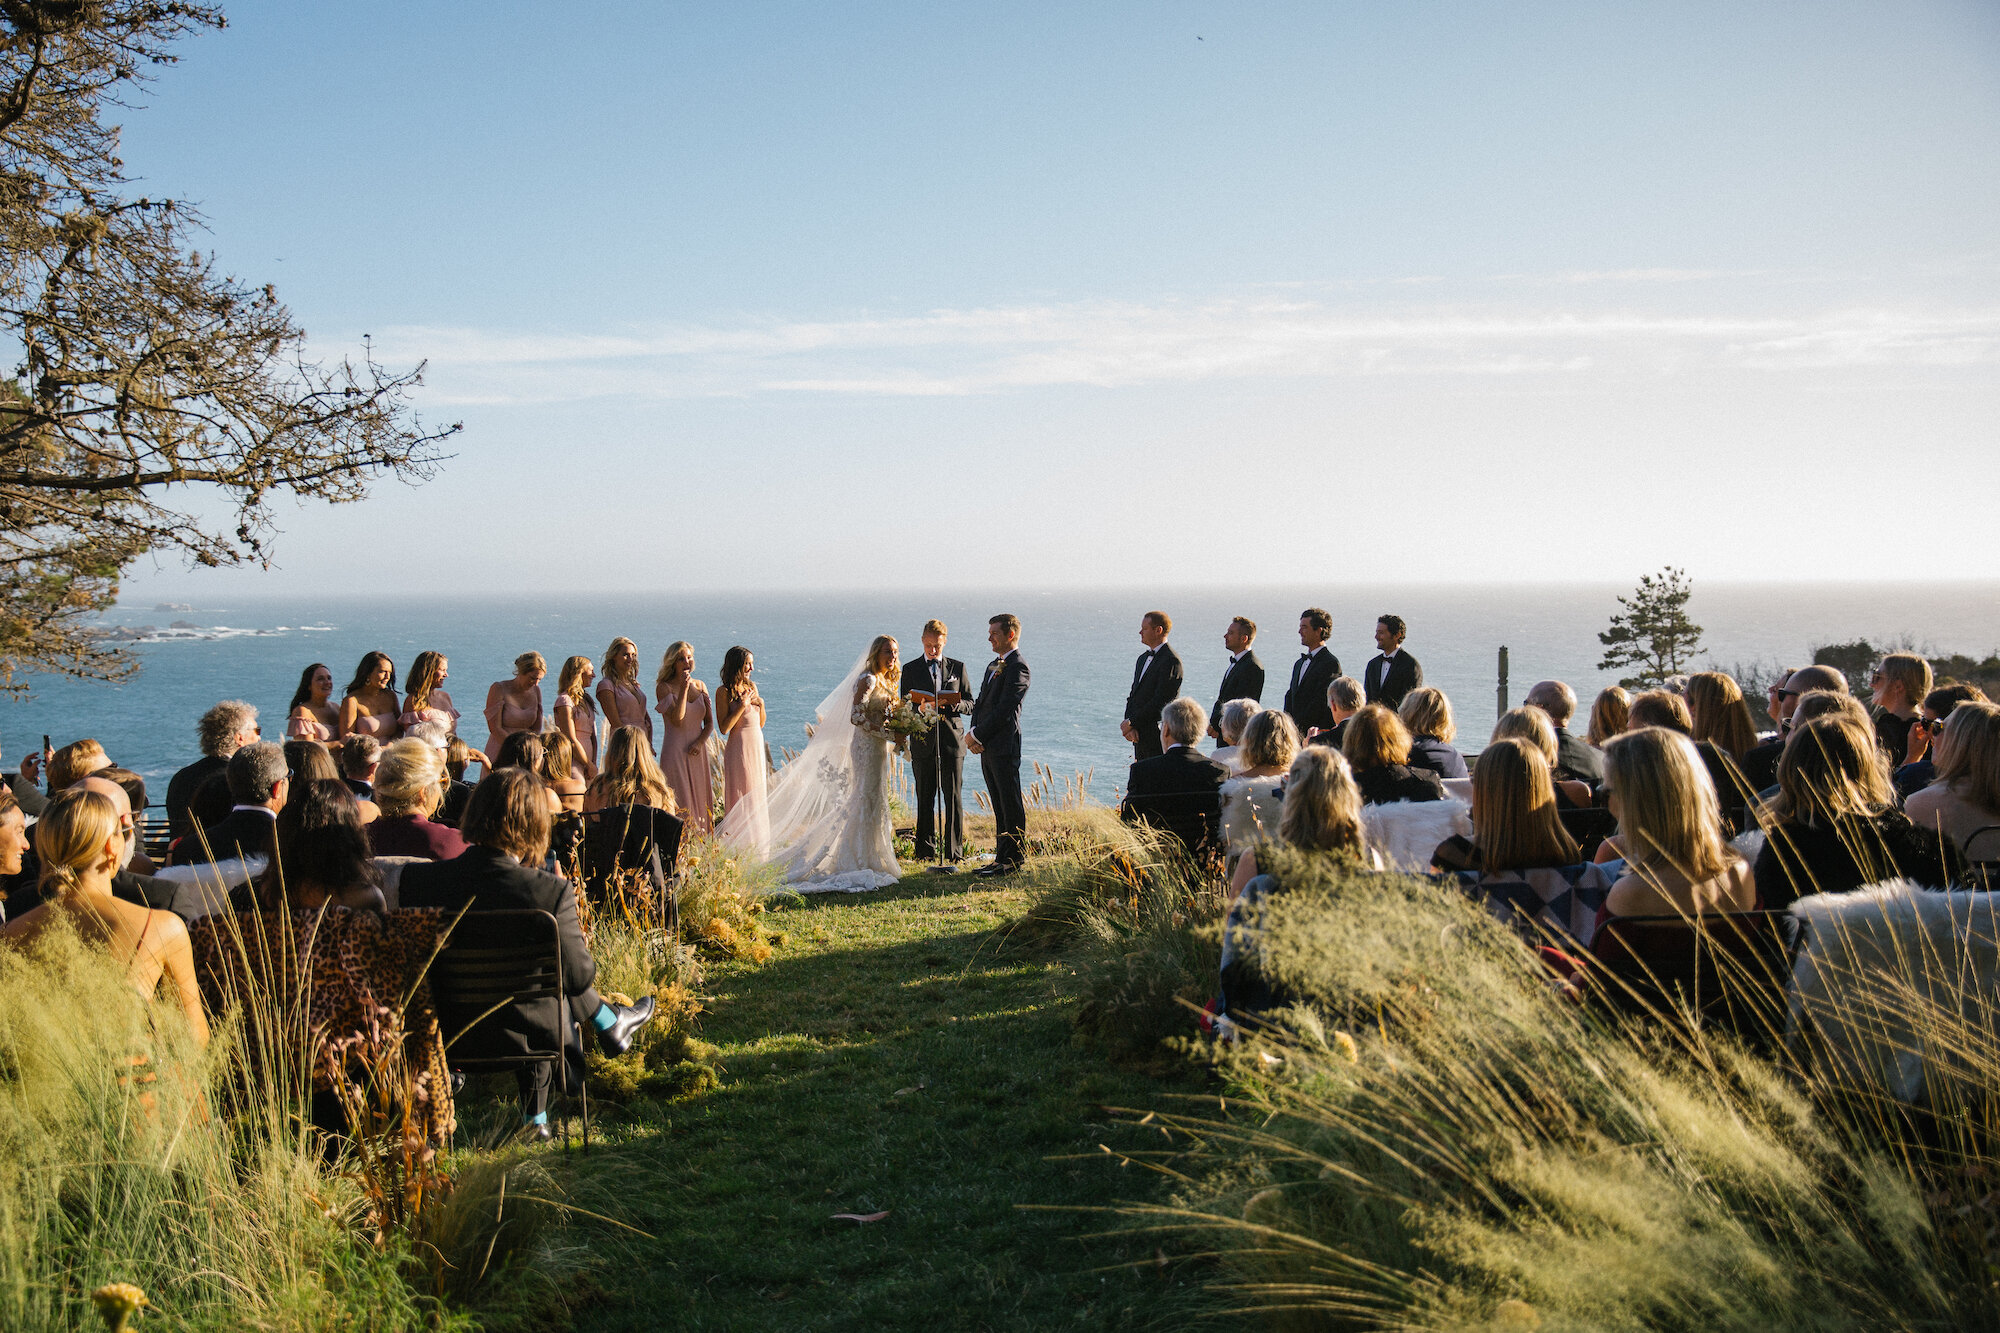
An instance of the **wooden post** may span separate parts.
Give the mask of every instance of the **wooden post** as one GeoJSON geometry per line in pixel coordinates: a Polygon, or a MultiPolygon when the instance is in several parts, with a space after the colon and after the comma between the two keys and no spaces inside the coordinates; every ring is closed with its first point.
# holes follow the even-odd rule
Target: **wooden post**
{"type": "Polygon", "coordinates": [[[1497,706],[1496,718],[1505,714],[1509,709],[1508,695],[1509,655],[1508,648],[1503,645],[1498,648],[1497,677],[1497,688],[1496,692],[1497,706]]]}

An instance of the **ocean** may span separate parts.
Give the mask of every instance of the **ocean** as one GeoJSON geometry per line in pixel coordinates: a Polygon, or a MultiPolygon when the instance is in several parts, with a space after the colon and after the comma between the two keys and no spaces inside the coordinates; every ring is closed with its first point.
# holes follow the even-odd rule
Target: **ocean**
{"type": "MultiPolygon", "coordinates": [[[[266,736],[280,738],[288,700],[305,665],[325,661],[343,686],[363,653],[379,648],[395,658],[400,682],[416,652],[435,647],[449,656],[451,691],[469,741],[484,744],[484,693],[524,650],[539,650],[550,663],[549,699],[562,659],[578,653],[598,661],[614,635],[637,641],[647,682],[668,642],[686,638],[696,649],[698,673],[713,684],[726,648],[739,643],[754,651],[773,749],[801,746],[814,709],[877,633],[891,633],[915,656],[922,622],[935,615],[951,627],[947,654],[964,660],[976,680],[991,655],[984,638],[987,616],[1009,610],[1024,621],[1022,651],[1034,674],[1024,713],[1025,757],[1061,775],[1088,774],[1096,799],[1115,799],[1132,755],[1118,730],[1146,609],[1162,608],[1175,619],[1171,641],[1187,666],[1186,691],[1208,705],[1228,660],[1220,639],[1231,615],[1245,614],[1260,625],[1256,648],[1267,669],[1266,705],[1279,703],[1297,653],[1296,618],[1309,604],[1326,607],[1336,623],[1330,646],[1356,677],[1372,654],[1375,617],[1394,612],[1409,621],[1408,649],[1453,702],[1465,748],[1478,749],[1495,716],[1497,650],[1509,649],[1511,703],[1542,677],[1564,678],[1586,702],[1617,674],[1598,671],[1601,631],[1625,586],[1581,584],[1202,588],[1077,591],[470,596],[453,599],[233,599],[183,610],[119,607],[105,617],[110,626],[192,624],[173,639],[132,646],[142,670],[117,685],[32,676],[30,698],[0,702],[0,756],[10,768],[47,733],[57,745],[88,735],[147,779],[156,803],[172,771],[196,757],[195,719],[219,698],[242,698],[259,706],[266,736]]],[[[1699,585],[1688,610],[1705,631],[1701,662],[1761,669],[1804,662],[1816,644],[1866,639],[1983,656],[2000,645],[2000,583],[1699,585]]],[[[967,769],[968,791],[981,787],[974,762],[967,769]]]]}

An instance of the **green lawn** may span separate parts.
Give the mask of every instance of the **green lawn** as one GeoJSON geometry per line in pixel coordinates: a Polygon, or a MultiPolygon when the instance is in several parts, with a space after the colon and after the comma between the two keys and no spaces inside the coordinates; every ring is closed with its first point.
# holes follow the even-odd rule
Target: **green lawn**
{"type": "Polygon", "coordinates": [[[1024,1211],[1018,1205],[1089,1206],[1160,1195],[1161,1180],[1100,1153],[1108,1105],[1152,1105],[1189,1088],[1117,1071],[1071,1040],[1070,966],[1055,954],[1004,954],[992,931],[1022,913],[1027,893],[961,876],[911,875],[896,889],[856,896],[829,895],[773,913],[790,941],[765,965],[715,964],[702,1037],[720,1046],[724,1086],[689,1103],[647,1104],[603,1125],[608,1142],[557,1167],[577,1196],[653,1234],[597,1268],[598,1295],[578,1309],[576,1327],[589,1330],[848,1328],[1148,1328],[1185,1326],[1199,1298],[1196,1279],[1177,1266],[1117,1267],[1156,1254],[1151,1241],[1087,1238],[1107,1220],[1085,1213],[1024,1211]],[[887,1218],[864,1226],[832,1215],[884,1212],[887,1218]]]}

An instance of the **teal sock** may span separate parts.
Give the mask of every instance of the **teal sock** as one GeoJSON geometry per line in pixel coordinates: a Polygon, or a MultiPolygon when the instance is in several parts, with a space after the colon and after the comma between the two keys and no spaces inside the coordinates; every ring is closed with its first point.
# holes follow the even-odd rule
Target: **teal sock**
{"type": "Polygon", "coordinates": [[[607,1031],[613,1027],[617,1020],[617,1014],[610,1004],[604,1002],[592,1016],[591,1020],[596,1030],[601,1031],[607,1031]]]}
{"type": "Polygon", "coordinates": [[[530,1116],[524,1115],[524,1124],[531,1125],[546,1125],[549,1118],[545,1110],[530,1116]]]}

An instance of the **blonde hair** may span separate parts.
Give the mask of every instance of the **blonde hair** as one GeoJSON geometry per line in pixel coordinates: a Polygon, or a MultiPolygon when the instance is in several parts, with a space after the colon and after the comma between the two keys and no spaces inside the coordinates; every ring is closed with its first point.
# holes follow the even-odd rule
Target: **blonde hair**
{"type": "Polygon", "coordinates": [[[1379,703],[1366,705],[1347,721],[1342,743],[1342,753],[1354,770],[1361,771],[1385,766],[1407,764],[1413,737],[1400,718],[1389,708],[1379,703]]]}
{"type": "Polygon", "coordinates": [[[582,680],[585,671],[595,669],[589,658],[576,654],[566,659],[558,679],[558,696],[569,700],[573,707],[581,707],[594,711],[596,705],[586,694],[582,680]]]}
{"type": "Polygon", "coordinates": [[[866,669],[868,673],[876,676],[892,689],[896,688],[900,681],[900,664],[896,669],[885,674],[881,667],[885,650],[890,647],[901,647],[892,635],[878,635],[871,645],[868,655],[866,669]]]}
{"type": "Polygon", "coordinates": [[[1492,743],[1480,756],[1473,780],[1472,809],[1475,845],[1480,849],[1482,870],[1498,871],[1569,865],[1580,861],[1580,849],[1558,818],[1551,768],[1535,745],[1511,736],[1492,743]]]}
{"type": "Polygon", "coordinates": [[[1852,815],[1870,816],[1890,807],[1893,799],[1885,762],[1870,725],[1840,712],[1825,715],[1794,726],[1778,766],[1778,795],[1770,810],[1777,819],[1814,824],[1852,815]]]}
{"type": "Polygon", "coordinates": [[[631,638],[619,636],[612,640],[605,652],[600,670],[605,679],[636,684],[638,673],[638,656],[636,644],[631,638]],[[632,662],[629,675],[620,675],[613,665],[621,646],[631,650],[632,662]]]}
{"type": "MultiPolygon", "coordinates": [[[[688,642],[677,640],[670,644],[664,652],[655,682],[656,686],[665,683],[669,678],[679,658],[685,653],[692,659],[692,648],[688,642]]],[[[690,678],[692,678],[692,668],[690,668],[690,678]]]]}
{"type": "Polygon", "coordinates": [[[933,618],[926,621],[921,631],[922,635],[936,634],[941,637],[948,637],[948,631],[944,621],[933,618]]]}
{"type": "Polygon", "coordinates": [[[46,778],[48,790],[56,792],[66,789],[77,781],[109,765],[109,760],[100,742],[92,737],[71,742],[55,750],[48,763],[46,778]]]}
{"type": "Polygon", "coordinates": [[[1414,736],[1433,739],[1448,744],[1457,737],[1455,719],[1447,696],[1435,687],[1423,686],[1413,690],[1405,697],[1398,711],[1401,719],[1414,736]]]}
{"type": "Polygon", "coordinates": [[[602,805],[637,805],[658,808],[677,815],[681,812],[672,790],[652,755],[650,743],[643,732],[632,726],[622,726],[613,731],[607,743],[602,770],[589,787],[589,794],[602,805]]]}
{"type": "Polygon", "coordinates": [[[443,653],[435,650],[424,650],[416,656],[406,680],[406,711],[417,712],[427,707],[430,693],[441,684],[441,677],[447,661],[443,653]]]}
{"type": "Polygon", "coordinates": [[[1288,714],[1276,709],[1258,711],[1244,727],[1239,745],[1239,758],[1246,767],[1289,768],[1299,751],[1301,742],[1297,727],[1288,714]]]}
{"type": "Polygon", "coordinates": [[[540,652],[530,651],[517,656],[514,662],[515,672],[517,676],[539,671],[546,674],[546,663],[540,652]]]}
{"type": "Polygon", "coordinates": [[[445,768],[443,755],[433,746],[421,740],[405,738],[394,741],[382,751],[372,784],[373,796],[385,817],[414,814],[427,819],[437,809],[443,794],[440,784],[445,768]]]}
{"type": "Polygon", "coordinates": [[[1280,837],[1287,845],[1304,850],[1334,851],[1345,850],[1359,854],[1363,849],[1360,794],[1347,760],[1327,746],[1306,746],[1293,760],[1287,773],[1279,826],[1280,837]]]}
{"type": "Polygon", "coordinates": [[[1597,695],[1592,707],[1586,737],[1587,743],[1600,748],[1613,737],[1622,733],[1628,728],[1630,697],[1621,686],[1609,686],[1597,695]]]}
{"type": "Polygon", "coordinates": [[[98,792],[85,789],[62,791],[52,798],[36,823],[34,843],[40,866],[39,883],[45,894],[66,892],[78,886],[84,874],[95,869],[116,868],[117,857],[106,854],[106,844],[119,833],[119,817],[112,799],[98,792]]]}
{"type": "Polygon", "coordinates": [[[1757,743],[1756,729],[1747,701],[1734,678],[1722,672],[1700,672],[1689,677],[1685,696],[1693,740],[1708,742],[1738,761],[1757,743]]]}
{"type": "Polygon", "coordinates": [[[1899,684],[1903,689],[1906,707],[1919,708],[1932,687],[1934,673],[1928,661],[1914,654],[1897,652],[1884,655],[1879,668],[1886,683],[1899,684]]]}
{"type": "Polygon", "coordinates": [[[1686,701],[1681,695],[1666,689],[1657,689],[1644,692],[1632,699],[1628,714],[1628,724],[1635,728],[1654,726],[1676,731],[1692,737],[1692,718],[1686,701]]]}
{"type": "Polygon", "coordinates": [[[1961,702],[1951,709],[1938,744],[1937,777],[1961,798],[1989,812],[2000,812],[2000,706],[1982,700],[1961,702]]]}
{"type": "Polygon", "coordinates": [[[1553,721],[1545,711],[1533,705],[1525,705],[1510,710],[1499,718],[1489,738],[1489,743],[1511,738],[1527,741],[1540,751],[1547,765],[1552,769],[1557,765],[1559,751],[1553,721]]]}
{"type": "Polygon", "coordinates": [[[1691,739],[1665,728],[1643,727],[1615,737],[1605,749],[1606,779],[1619,803],[1619,842],[1629,865],[1641,871],[1670,867],[1695,884],[1715,877],[1737,859],[1722,840],[1720,806],[1715,788],[1691,739]]]}
{"type": "Polygon", "coordinates": [[[543,748],[539,775],[550,784],[572,781],[574,777],[575,759],[575,749],[568,737],[559,731],[552,729],[540,735],[543,748]]]}

